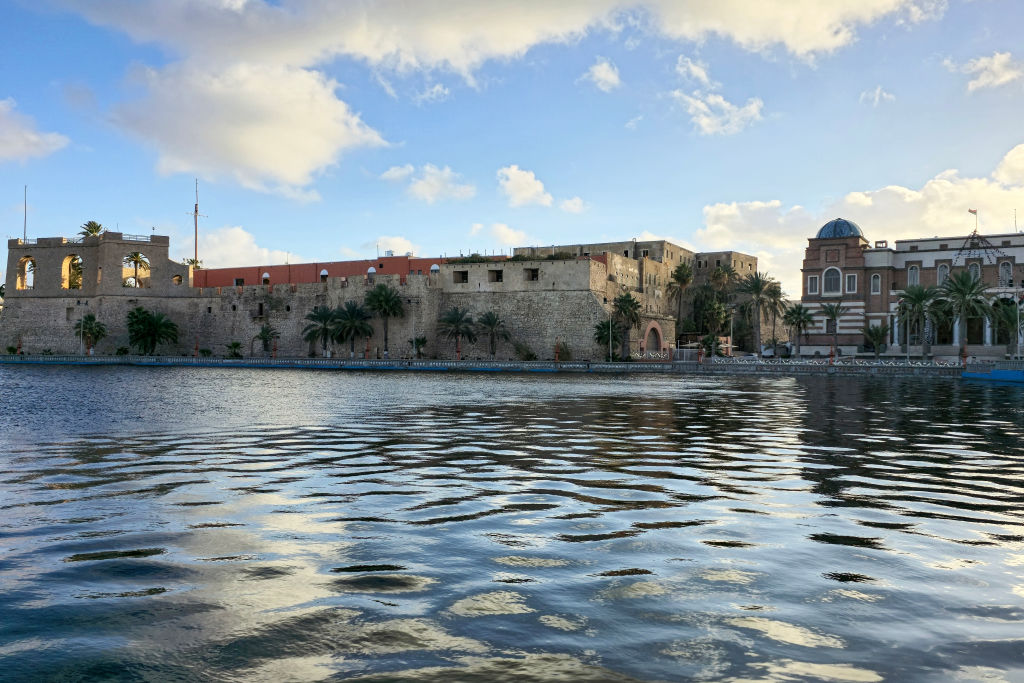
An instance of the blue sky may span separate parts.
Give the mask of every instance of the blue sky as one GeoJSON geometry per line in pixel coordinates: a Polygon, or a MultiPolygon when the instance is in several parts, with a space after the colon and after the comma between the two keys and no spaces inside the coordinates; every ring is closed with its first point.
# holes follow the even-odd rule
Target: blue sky
{"type": "Polygon", "coordinates": [[[73,235],[87,219],[130,233],[170,233],[174,257],[191,255],[194,178],[199,178],[202,214],[199,256],[210,266],[373,256],[378,248],[425,255],[507,251],[512,246],[665,236],[697,249],[737,249],[758,255],[765,269],[796,294],[802,248],[820,224],[838,215],[857,221],[870,239],[962,234],[974,226],[966,208],[978,208],[984,232],[1012,231],[1015,208],[1024,227],[1024,47],[1024,6],[1010,0],[781,0],[702,2],[651,0],[332,2],[324,0],[6,0],[0,25],[0,211],[6,236],[21,235],[23,186],[29,186],[29,236],[73,235]]]}

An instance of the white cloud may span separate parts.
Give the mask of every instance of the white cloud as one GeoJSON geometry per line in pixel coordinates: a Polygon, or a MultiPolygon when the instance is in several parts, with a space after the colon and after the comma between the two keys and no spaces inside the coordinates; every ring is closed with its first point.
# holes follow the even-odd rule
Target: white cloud
{"type": "Polygon", "coordinates": [[[117,107],[114,118],[118,124],[156,147],[159,154],[158,169],[164,173],[189,172],[210,178],[231,177],[245,187],[262,191],[275,191],[292,196],[300,194],[300,189],[312,182],[315,175],[336,162],[341,154],[353,148],[384,145],[382,137],[333,94],[338,84],[317,72],[289,67],[237,64],[220,71],[209,71],[180,63],[161,70],[145,69],[140,76],[148,91],[146,98],[117,107]]]}
{"type": "Polygon", "coordinates": [[[470,76],[476,68],[488,60],[518,58],[538,44],[574,42],[594,29],[616,29],[624,23],[633,23],[638,10],[648,10],[647,31],[695,43],[715,35],[729,38],[746,50],[761,51],[777,44],[800,58],[832,52],[855,41],[857,29],[888,17],[901,21],[917,22],[941,16],[946,0],[782,0],[699,2],[672,0],[565,0],[555,3],[544,0],[454,0],[410,3],[403,0],[379,0],[373,3],[311,2],[304,0],[208,2],[197,0],[109,0],[103,3],[59,0],[95,23],[119,28],[140,42],[164,44],[199,61],[222,63],[240,61],[308,66],[327,62],[339,54],[355,58],[375,67],[400,71],[441,68],[470,76]]]}
{"type": "Polygon", "coordinates": [[[480,233],[484,227],[482,223],[475,223],[471,225],[469,233],[470,236],[474,236],[480,233]]]}
{"type": "Polygon", "coordinates": [[[1014,185],[1024,187],[1024,144],[1019,144],[1007,153],[997,167],[993,174],[993,178],[1006,185],[1014,185]]]}
{"type": "Polygon", "coordinates": [[[891,102],[896,100],[894,95],[884,90],[880,84],[875,89],[861,92],[859,99],[859,103],[869,103],[874,107],[878,107],[881,102],[891,102]]]}
{"type": "Polygon", "coordinates": [[[525,246],[530,240],[530,238],[525,232],[513,229],[505,223],[494,223],[491,227],[491,235],[501,244],[505,246],[525,246]]]}
{"type": "Polygon", "coordinates": [[[1013,60],[1010,52],[996,52],[990,57],[981,57],[970,60],[962,65],[957,65],[948,59],[943,62],[949,71],[967,74],[975,76],[967,83],[967,91],[972,92],[979,89],[999,87],[1020,79],[1024,74],[1024,65],[1013,60]]]}
{"type": "Polygon", "coordinates": [[[736,106],[717,93],[703,93],[697,90],[691,95],[676,89],[669,94],[685,106],[692,121],[699,132],[704,135],[722,134],[727,135],[738,133],[752,123],[761,119],[762,99],[751,97],[743,107],[736,106]]]}
{"type": "Polygon", "coordinates": [[[15,112],[16,102],[10,98],[0,100],[0,162],[16,160],[25,161],[34,157],[44,157],[66,146],[70,140],[63,135],[52,132],[39,132],[31,118],[15,112]]]}
{"type": "Polygon", "coordinates": [[[646,5],[655,13],[660,31],[666,36],[698,42],[713,34],[729,38],[748,51],[763,51],[778,44],[799,58],[811,59],[816,54],[826,54],[853,43],[858,27],[868,25],[886,16],[896,16],[899,20],[914,23],[942,16],[946,0],[792,0],[761,0],[757,2],[743,2],[736,0],[713,2],[681,2],[677,0],[647,0],[646,5]]]}
{"type": "Polygon", "coordinates": [[[599,58],[588,70],[581,78],[590,81],[600,90],[607,93],[621,86],[621,81],[617,67],[606,59],[599,58]]]}
{"type": "Polygon", "coordinates": [[[407,253],[417,254],[421,248],[403,236],[378,236],[375,241],[364,243],[362,246],[367,249],[373,249],[375,254],[377,249],[382,256],[387,251],[392,251],[397,255],[404,255],[407,253]]]}
{"type": "MultiPolygon", "coordinates": [[[[208,232],[200,232],[199,247],[199,257],[205,267],[210,268],[232,267],[257,264],[262,265],[274,265],[288,262],[297,263],[305,260],[300,256],[283,250],[271,249],[257,245],[254,235],[239,226],[227,226],[208,232]]],[[[190,257],[192,253],[193,240],[190,234],[180,245],[190,257]]]]}
{"type": "Polygon", "coordinates": [[[706,88],[710,89],[714,89],[718,87],[717,83],[713,82],[710,78],[707,65],[703,62],[695,61],[685,56],[679,55],[675,69],[680,76],[689,80],[696,81],[706,88]]]}
{"type": "Polygon", "coordinates": [[[533,204],[545,206],[551,206],[553,201],[552,195],[546,192],[543,183],[537,178],[533,172],[521,169],[516,165],[511,165],[498,170],[497,175],[501,191],[508,199],[509,206],[516,207],[533,204]]]}
{"type": "Polygon", "coordinates": [[[413,178],[408,188],[408,193],[413,197],[431,204],[439,200],[446,199],[462,200],[472,198],[476,192],[476,188],[471,184],[462,184],[458,182],[460,176],[447,166],[441,168],[429,163],[421,167],[419,175],[413,178]]]}
{"type": "Polygon", "coordinates": [[[413,174],[415,169],[412,164],[406,164],[402,166],[392,166],[379,176],[381,179],[389,181],[400,181],[404,180],[413,174]]]}
{"type": "Polygon", "coordinates": [[[625,128],[631,130],[635,130],[644,117],[643,115],[639,115],[632,118],[625,124],[625,128]]]}
{"type": "Polygon", "coordinates": [[[758,256],[760,269],[780,279],[787,293],[793,295],[800,293],[800,269],[806,242],[822,224],[838,216],[856,221],[869,240],[882,239],[892,240],[926,236],[964,236],[974,228],[974,221],[966,209],[978,208],[982,232],[1013,232],[1013,209],[1019,205],[1024,188],[1024,145],[1019,145],[1006,154],[990,177],[963,177],[954,169],[937,174],[918,189],[894,185],[873,190],[853,191],[816,213],[797,205],[785,208],[779,200],[721,203],[704,206],[704,227],[696,234],[701,243],[712,249],[733,249],[758,256]]]}
{"type": "Polygon", "coordinates": [[[560,202],[559,206],[561,210],[568,213],[579,214],[586,210],[587,207],[585,203],[579,196],[567,199],[560,202]]]}
{"type": "MultiPolygon", "coordinates": [[[[852,43],[859,28],[886,18],[914,22],[941,15],[945,0],[780,0],[703,2],[672,0],[480,0],[340,2],[317,0],[107,0],[103,2],[53,0],[96,24],[118,29],[140,43],[159,45],[181,60],[148,72],[144,80],[148,91],[144,99],[115,107],[115,122],[157,148],[161,171],[232,177],[244,186],[309,199],[316,195],[304,188],[351,149],[383,144],[382,136],[335,96],[336,84],[318,71],[341,56],[365,63],[385,90],[395,93],[385,75],[438,70],[454,72],[473,84],[476,70],[487,61],[519,59],[537,45],[571,43],[597,30],[616,31],[626,24],[642,34],[696,42],[720,35],[748,50],[761,51],[777,45],[806,60],[852,43]]],[[[592,66],[594,84],[608,91],[621,83],[614,65],[605,61],[592,66]]],[[[434,86],[420,96],[432,99],[446,95],[444,86],[434,86]]],[[[57,145],[60,138],[44,137],[43,149],[57,145]]]]}
{"type": "Polygon", "coordinates": [[[450,90],[441,84],[435,84],[417,95],[414,99],[419,103],[426,103],[439,102],[448,98],[450,94],[450,90]]]}

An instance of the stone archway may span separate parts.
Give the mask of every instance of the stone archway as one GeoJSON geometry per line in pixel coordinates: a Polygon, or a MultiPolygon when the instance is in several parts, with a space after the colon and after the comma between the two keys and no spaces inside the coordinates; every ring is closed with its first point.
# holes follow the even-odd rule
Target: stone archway
{"type": "Polygon", "coordinates": [[[647,324],[641,337],[641,352],[645,354],[653,352],[661,352],[663,347],[664,334],[658,322],[652,320],[647,324]]]}

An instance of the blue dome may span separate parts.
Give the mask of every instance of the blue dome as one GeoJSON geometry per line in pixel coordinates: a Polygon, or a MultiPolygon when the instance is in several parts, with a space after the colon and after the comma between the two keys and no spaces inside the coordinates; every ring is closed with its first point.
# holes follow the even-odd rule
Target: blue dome
{"type": "Polygon", "coordinates": [[[837,218],[823,225],[818,232],[816,236],[817,239],[829,239],[853,237],[864,237],[863,233],[857,224],[846,219],[841,218],[837,218]]]}

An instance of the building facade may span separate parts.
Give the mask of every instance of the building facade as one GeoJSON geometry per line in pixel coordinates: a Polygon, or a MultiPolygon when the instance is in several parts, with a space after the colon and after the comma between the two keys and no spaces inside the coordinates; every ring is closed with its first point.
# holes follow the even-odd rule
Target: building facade
{"type": "MultiPolygon", "coordinates": [[[[891,247],[887,240],[869,241],[855,222],[838,218],[825,224],[808,242],[802,266],[802,304],[812,312],[815,321],[802,348],[804,354],[827,355],[831,350],[834,330],[837,336],[837,353],[847,355],[866,351],[864,330],[866,326],[886,324],[890,329],[886,355],[919,355],[925,337],[936,357],[956,357],[961,343],[959,325],[954,321],[926,325],[922,335],[915,329],[909,331],[899,318],[900,300],[906,287],[912,285],[941,286],[952,273],[965,270],[988,285],[988,298],[993,305],[1013,306],[1024,289],[1024,234],[969,235],[898,240],[891,247]],[[839,302],[844,310],[836,326],[823,315],[823,305],[839,302]]],[[[1012,331],[980,316],[966,321],[968,355],[982,357],[1003,357],[1007,352],[1012,331]]]]}
{"type": "MultiPolygon", "coordinates": [[[[72,328],[88,312],[108,327],[109,335],[97,345],[96,353],[111,354],[128,344],[126,313],[138,306],[165,314],[179,326],[178,343],[161,348],[161,352],[189,356],[204,348],[223,356],[228,345],[239,341],[246,350],[263,324],[271,324],[280,334],[275,352],[282,356],[304,356],[321,352],[302,338],[307,314],[316,306],[338,307],[349,301],[362,302],[370,289],[383,282],[397,289],[403,300],[404,316],[389,321],[391,357],[411,357],[413,338],[427,336],[426,355],[442,358],[455,356],[455,344],[439,336],[437,322],[444,311],[457,306],[476,316],[491,310],[504,320],[513,340],[499,344],[498,358],[514,357],[516,344],[530,348],[541,359],[553,358],[557,344],[579,359],[602,359],[606,351],[594,342],[594,326],[609,319],[615,297],[628,292],[640,303],[642,323],[630,333],[630,352],[635,357],[663,356],[675,343],[675,307],[669,300],[667,285],[675,265],[684,261],[694,265],[698,283],[718,263],[737,263],[739,269],[756,270],[756,258],[732,252],[697,254],[668,241],[611,243],[516,249],[514,258],[418,258],[408,255],[356,261],[213,269],[196,269],[170,260],[168,237],[107,232],[87,238],[9,239],[5,306],[0,317],[0,350],[14,348],[26,353],[78,353],[82,347],[72,328]]],[[[373,320],[375,334],[357,345],[360,356],[380,357],[383,338],[380,320],[373,320]]],[[[462,349],[465,357],[486,357],[486,340],[462,349]]]]}

